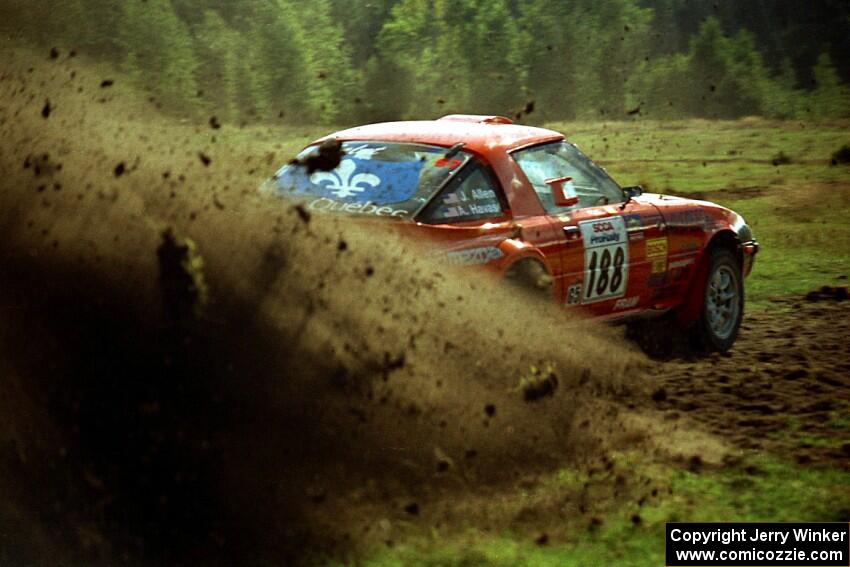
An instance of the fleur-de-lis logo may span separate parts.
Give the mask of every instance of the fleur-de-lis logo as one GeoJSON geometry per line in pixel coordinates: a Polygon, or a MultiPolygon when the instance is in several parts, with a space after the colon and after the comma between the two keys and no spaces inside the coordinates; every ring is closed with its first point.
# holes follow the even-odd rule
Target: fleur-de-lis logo
{"type": "Polygon", "coordinates": [[[362,192],[368,188],[374,188],[380,185],[381,181],[379,177],[373,174],[367,173],[355,173],[356,166],[353,160],[343,160],[335,171],[327,172],[318,172],[311,175],[310,180],[311,182],[328,190],[340,199],[355,195],[362,192]]]}

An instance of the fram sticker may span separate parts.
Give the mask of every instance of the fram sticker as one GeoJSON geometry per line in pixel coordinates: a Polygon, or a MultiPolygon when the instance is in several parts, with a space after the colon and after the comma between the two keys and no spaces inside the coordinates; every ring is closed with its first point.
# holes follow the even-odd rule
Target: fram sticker
{"type": "Polygon", "coordinates": [[[627,287],[629,264],[629,249],[627,231],[624,220],[620,215],[599,219],[580,222],[579,227],[582,235],[584,247],[584,290],[582,296],[582,303],[590,303],[623,296],[627,287]]]}
{"type": "Polygon", "coordinates": [[[615,302],[613,310],[616,311],[634,308],[638,302],[639,296],[632,296],[634,297],[624,298],[620,299],[615,302]]]}

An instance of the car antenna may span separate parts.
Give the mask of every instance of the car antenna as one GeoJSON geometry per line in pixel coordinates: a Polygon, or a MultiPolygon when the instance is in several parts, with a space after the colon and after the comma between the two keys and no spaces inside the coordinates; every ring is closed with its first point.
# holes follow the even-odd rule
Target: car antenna
{"type": "Polygon", "coordinates": [[[451,159],[456,155],[462,150],[464,146],[464,142],[460,142],[455,144],[448,150],[444,156],[445,159],[451,159]]]}

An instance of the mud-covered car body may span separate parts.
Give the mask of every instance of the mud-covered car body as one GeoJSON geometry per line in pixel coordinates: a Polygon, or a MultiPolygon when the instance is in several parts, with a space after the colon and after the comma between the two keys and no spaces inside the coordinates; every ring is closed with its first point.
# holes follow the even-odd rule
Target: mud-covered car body
{"type": "MultiPolygon", "coordinates": [[[[622,188],[558,132],[513,124],[503,117],[453,115],[437,120],[373,124],[336,132],[309,145],[302,157],[332,139],[342,143],[342,158],[335,170],[308,172],[295,163],[282,168],[265,187],[299,201],[310,212],[335,211],[373,218],[395,217],[400,229],[434,241],[451,264],[481,265],[499,274],[512,274],[520,266],[534,265],[545,277],[553,299],[559,306],[578,307],[593,315],[606,318],[660,315],[672,310],[678,323],[686,328],[698,320],[705,301],[709,250],[725,249],[734,257],[739,281],[751,271],[758,245],[740,215],[713,203],[641,192],[640,188],[622,188]],[[433,180],[420,194],[402,187],[418,160],[420,179],[430,170],[433,180]],[[380,167],[368,161],[383,152],[397,154],[380,167]],[[391,200],[409,196],[410,191],[419,196],[394,204],[391,200]]],[[[743,308],[743,290],[740,286],[740,312],[743,308]]]]}

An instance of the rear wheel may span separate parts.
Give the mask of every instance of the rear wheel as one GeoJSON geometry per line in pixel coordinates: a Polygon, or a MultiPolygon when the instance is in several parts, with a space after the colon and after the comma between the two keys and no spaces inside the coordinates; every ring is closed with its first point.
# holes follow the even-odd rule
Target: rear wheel
{"type": "Polygon", "coordinates": [[[540,262],[533,260],[521,260],[510,267],[507,271],[505,275],[506,280],[517,289],[530,296],[541,299],[552,299],[552,278],[540,262]]]}
{"type": "Polygon", "coordinates": [[[744,291],[742,279],[741,267],[735,255],[726,248],[715,248],[709,251],[709,268],[707,273],[700,315],[692,331],[697,346],[705,350],[725,352],[730,349],[737,337],[743,315],[744,305],[744,291]]]}

